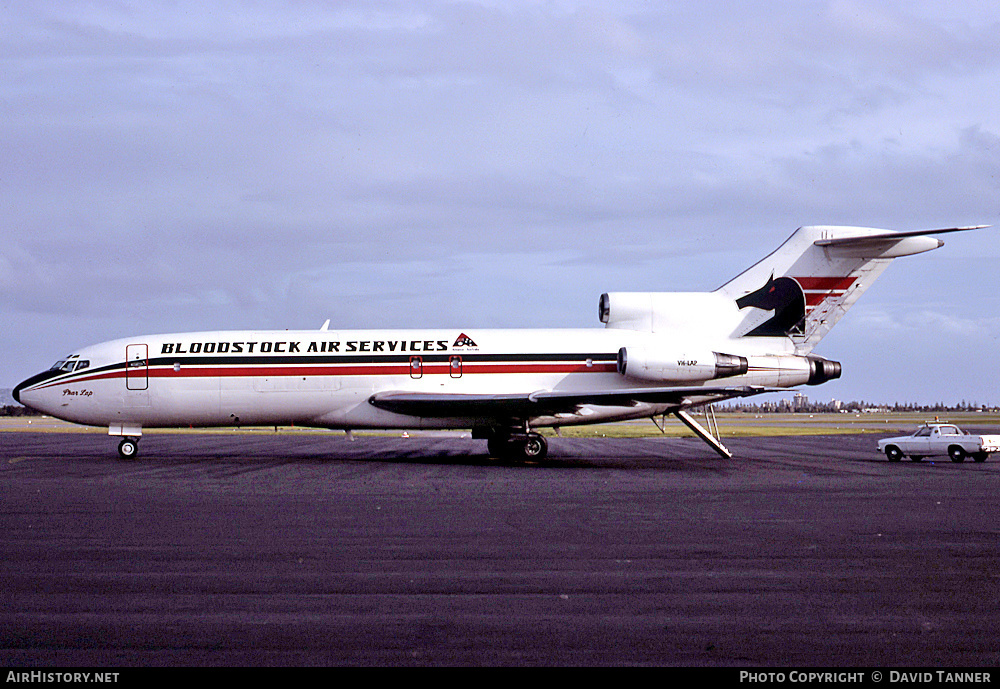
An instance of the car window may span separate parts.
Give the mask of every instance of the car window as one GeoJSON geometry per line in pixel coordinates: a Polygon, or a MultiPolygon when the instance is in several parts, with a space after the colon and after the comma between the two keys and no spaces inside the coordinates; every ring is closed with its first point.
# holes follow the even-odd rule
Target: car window
{"type": "Polygon", "coordinates": [[[915,433],[915,437],[926,437],[930,435],[931,431],[930,427],[922,427],[915,433]]]}

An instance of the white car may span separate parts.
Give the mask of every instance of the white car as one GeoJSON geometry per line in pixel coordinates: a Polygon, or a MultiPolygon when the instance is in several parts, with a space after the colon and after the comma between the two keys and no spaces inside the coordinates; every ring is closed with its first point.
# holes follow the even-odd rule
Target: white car
{"type": "Polygon", "coordinates": [[[921,426],[911,435],[878,440],[878,452],[884,452],[889,461],[895,462],[900,460],[904,455],[916,462],[927,456],[947,456],[955,463],[963,462],[967,456],[971,456],[976,462],[984,462],[990,453],[1000,451],[1000,435],[969,435],[953,424],[926,424],[921,426]]]}

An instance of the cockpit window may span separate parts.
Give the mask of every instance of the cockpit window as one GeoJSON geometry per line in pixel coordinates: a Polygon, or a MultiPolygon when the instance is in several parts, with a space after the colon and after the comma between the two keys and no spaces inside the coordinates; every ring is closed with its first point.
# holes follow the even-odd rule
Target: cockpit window
{"type": "Polygon", "coordinates": [[[57,370],[65,372],[71,372],[89,367],[90,364],[89,360],[80,361],[77,359],[78,355],[75,355],[66,359],[58,361],[49,369],[52,370],[57,370]]]}

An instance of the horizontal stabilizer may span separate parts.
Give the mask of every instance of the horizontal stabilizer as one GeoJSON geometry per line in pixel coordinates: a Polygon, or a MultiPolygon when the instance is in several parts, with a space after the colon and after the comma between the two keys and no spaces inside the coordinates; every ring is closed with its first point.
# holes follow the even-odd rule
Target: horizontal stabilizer
{"type": "Polygon", "coordinates": [[[980,225],[976,226],[900,232],[888,232],[877,234],[849,237],[844,237],[828,239],[821,239],[814,242],[816,246],[826,247],[845,246],[856,246],[875,245],[890,241],[894,241],[910,237],[916,237],[930,235],[974,230],[989,227],[989,225],[980,225]]]}

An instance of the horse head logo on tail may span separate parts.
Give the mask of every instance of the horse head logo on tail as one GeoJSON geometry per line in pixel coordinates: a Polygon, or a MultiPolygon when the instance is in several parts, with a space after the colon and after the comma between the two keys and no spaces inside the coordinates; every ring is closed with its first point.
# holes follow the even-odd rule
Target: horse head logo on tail
{"type": "Polygon", "coordinates": [[[792,332],[801,329],[806,313],[805,308],[806,304],[804,291],[795,279],[785,276],[774,278],[773,273],[764,286],[735,300],[740,309],[752,307],[765,311],[773,311],[773,315],[744,336],[786,336],[792,332]]]}

